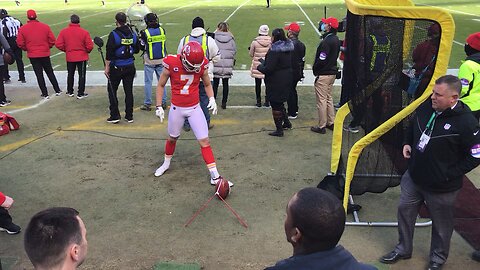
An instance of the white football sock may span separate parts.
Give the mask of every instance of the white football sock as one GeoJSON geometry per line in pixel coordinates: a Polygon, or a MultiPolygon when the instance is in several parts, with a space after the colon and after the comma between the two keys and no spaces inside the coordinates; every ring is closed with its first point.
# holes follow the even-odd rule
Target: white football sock
{"type": "Polygon", "coordinates": [[[169,169],[170,163],[172,156],[169,156],[165,155],[165,158],[163,164],[155,171],[154,175],[157,177],[163,175],[165,171],[167,171],[169,169]]]}

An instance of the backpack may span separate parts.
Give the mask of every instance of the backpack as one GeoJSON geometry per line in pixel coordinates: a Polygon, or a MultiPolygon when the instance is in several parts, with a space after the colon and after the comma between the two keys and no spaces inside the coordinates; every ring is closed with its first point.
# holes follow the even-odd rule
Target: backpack
{"type": "Polygon", "coordinates": [[[19,125],[15,118],[5,113],[0,112],[0,136],[7,134],[12,130],[17,130],[19,129],[19,125]]]}

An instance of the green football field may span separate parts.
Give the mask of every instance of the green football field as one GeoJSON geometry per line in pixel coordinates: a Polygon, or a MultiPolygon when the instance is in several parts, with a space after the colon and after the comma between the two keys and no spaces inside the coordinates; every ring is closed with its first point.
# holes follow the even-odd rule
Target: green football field
{"type": "MultiPolygon", "coordinates": [[[[247,49],[257,34],[258,27],[262,24],[268,24],[271,30],[278,27],[282,27],[292,21],[298,21],[302,28],[300,39],[306,44],[307,50],[306,62],[311,65],[319,38],[317,28],[319,20],[324,17],[325,7],[328,16],[343,18],[346,13],[344,2],[339,0],[272,0],[272,8],[266,9],[266,0],[208,0],[204,1],[192,0],[164,0],[160,1],[146,0],[146,4],[158,15],[161,22],[167,33],[167,48],[170,53],[175,53],[180,39],[191,31],[191,22],[194,17],[199,16],[205,20],[205,28],[214,31],[218,23],[225,20],[229,22],[237,43],[237,59],[235,68],[239,70],[248,69],[250,65],[250,59],[247,49]]],[[[39,20],[50,25],[55,35],[68,24],[70,15],[74,13],[81,17],[81,26],[90,32],[92,37],[97,36],[105,38],[114,27],[114,16],[116,12],[126,11],[128,7],[137,1],[127,0],[106,0],[106,5],[102,6],[100,0],[69,0],[67,5],[61,0],[21,0],[22,5],[17,7],[14,1],[4,0],[0,5],[8,10],[9,14],[25,22],[27,9],[36,9],[39,20]]],[[[456,24],[456,31],[449,68],[457,68],[464,57],[463,46],[465,39],[469,34],[480,30],[480,2],[476,0],[457,1],[441,0],[423,0],[414,2],[418,5],[429,5],[444,8],[452,14],[456,24]]],[[[66,70],[64,55],[56,49],[52,49],[52,62],[56,70],[66,70]]],[[[90,70],[98,70],[103,69],[100,54],[95,50],[91,53],[90,70]]],[[[142,66],[137,56],[138,67],[142,66]]],[[[31,71],[31,66],[26,69],[31,71]]],[[[342,38],[344,34],[338,34],[342,38]]]]}

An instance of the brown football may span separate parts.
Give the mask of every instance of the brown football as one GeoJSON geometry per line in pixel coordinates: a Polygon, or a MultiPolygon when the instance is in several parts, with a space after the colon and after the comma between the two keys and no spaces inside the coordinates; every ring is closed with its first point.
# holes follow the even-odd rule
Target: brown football
{"type": "Polygon", "coordinates": [[[220,176],[220,178],[218,182],[216,183],[215,188],[215,194],[220,197],[224,199],[226,199],[230,192],[230,189],[229,184],[227,180],[220,176]]]}
{"type": "Polygon", "coordinates": [[[4,63],[10,65],[14,63],[15,62],[14,59],[9,53],[5,52],[4,51],[3,56],[4,63]]]}

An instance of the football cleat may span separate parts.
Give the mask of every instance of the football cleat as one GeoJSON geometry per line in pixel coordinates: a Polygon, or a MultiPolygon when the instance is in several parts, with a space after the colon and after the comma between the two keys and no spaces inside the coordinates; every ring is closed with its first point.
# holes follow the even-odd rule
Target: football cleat
{"type": "MultiPolygon", "coordinates": [[[[210,181],[211,185],[216,185],[217,183],[220,179],[220,177],[216,178],[211,178],[210,181]]],[[[229,187],[233,187],[235,185],[230,181],[228,181],[229,185],[229,187]]]]}

